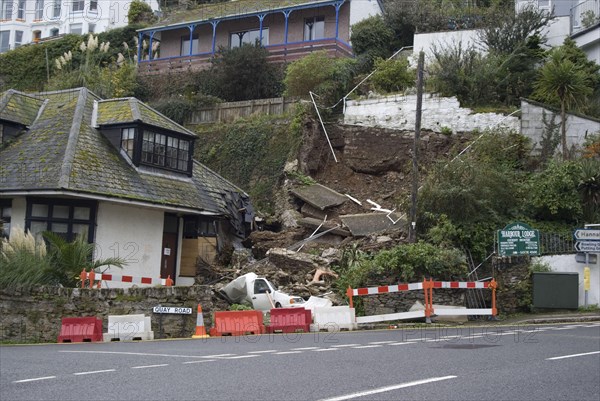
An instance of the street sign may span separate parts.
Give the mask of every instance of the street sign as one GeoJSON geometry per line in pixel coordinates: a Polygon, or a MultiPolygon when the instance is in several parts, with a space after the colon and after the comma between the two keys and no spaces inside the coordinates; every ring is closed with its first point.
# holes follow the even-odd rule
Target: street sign
{"type": "Polygon", "coordinates": [[[501,256],[539,255],[539,231],[533,229],[525,223],[516,222],[508,225],[503,229],[497,231],[498,253],[501,256]]]}
{"type": "Polygon", "coordinates": [[[574,247],[576,251],[581,252],[587,252],[600,253],[600,241],[576,241],[574,247]]]}
{"type": "Polygon", "coordinates": [[[600,241],[600,229],[578,229],[574,231],[574,236],[575,240],[580,241],[600,241]]]}
{"type": "Polygon", "coordinates": [[[158,305],[160,306],[155,306],[153,309],[153,313],[160,314],[192,314],[192,308],[180,307],[165,307],[158,305]]]}

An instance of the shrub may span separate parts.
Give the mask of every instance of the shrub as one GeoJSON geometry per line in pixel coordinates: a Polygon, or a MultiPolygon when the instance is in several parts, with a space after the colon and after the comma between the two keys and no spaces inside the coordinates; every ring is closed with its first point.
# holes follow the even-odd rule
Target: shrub
{"type": "Polygon", "coordinates": [[[372,68],[374,60],[378,58],[387,59],[393,52],[394,32],[385,22],[381,16],[372,16],[357,23],[352,26],[351,40],[354,52],[359,57],[365,59],[359,70],[361,72],[367,72],[372,68]]]}
{"type": "Polygon", "coordinates": [[[156,19],[153,13],[151,6],[145,2],[141,0],[133,0],[130,4],[128,12],[128,24],[138,24],[142,23],[147,24],[153,23],[156,19]]]}
{"type": "Polygon", "coordinates": [[[375,69],[376,69],[371,78],[376,89],[386,92],[398,92],[410,87],[414,86],[416,77],[416,71],[409,68],[409,63],[407,59],[397,59],[385,60],[381,58],[375,59],[375,69]]]}

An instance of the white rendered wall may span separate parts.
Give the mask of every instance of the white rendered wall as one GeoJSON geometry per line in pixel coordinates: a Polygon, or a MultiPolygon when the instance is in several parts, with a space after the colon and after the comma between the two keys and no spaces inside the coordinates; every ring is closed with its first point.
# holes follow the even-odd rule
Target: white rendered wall
{"type": "MultiPolygon", "coordinates": [[[[574,253],[569,255],[544,256],[533,259],[548,264],[553,272],[575,272],[579,274],[579,307],[584,306],[584,297],[583,274],[586,264],[576,262],[574,253]]],[[[597,263],[587,265],[590,269],[590,290],[588,293],[588,305],[600,305],[600,262],[596,262],[597,263]]],[[[600,254],[596,254],[598,261],[600,261],[600,254]]]]}
{"type": "MultiPolygon", "coordinates": [[[[96,257],[104,258],[118,256],[125,258],[128,263],[124,268],[113,267],[105,272],[120,275],[124,274],[139,277],[160,278],[160,272],[164,216],[164,212],[145,208],[119,205],[101,201],[98,206],[96,235],[95,240],[98,251],[96,257]]],[[[107,283],[110,288],[131,287],[129,283],[111,282],[107,283]]]]}
{"type": "MultiPolygon", "coordinates": [[[[426,93],[423,97],[421,126],[423,130],[429,130],[440,133],[444,127],[450,128],[454,133],[472,131],[476,129],[482,130],[499,126],[519,131],[520,126],[519,118],[514,117],[508,117],[500,114],[490,113],[473,114],[473,110],[466,108],[461,108],[458,100],[454,97],[440,97],[426,93]]],[[[401,130],[414,130],[416,113],[416,95],[397,95],[373,99],[347,101],[344,116],[344,124],[386,128],[401,130]]]]}
{"type": "Polygon", "coordinates": [[[456,31],[448,31],[414,34],[413,53],[411,60],[411,64],[416,66],[419,52],[422,51],[425,53],[425,65],[433,61],[433,51],[436,47],[438,51],[449,47],[453,48],[460,44],[463,50],[473,47],[483,52],[484,50],[478,43],[477,35],[479,30],[460,30],[456,31]]]}
{"type": "Polygon", "coordinates": [[[351,0],[350,5],[350,26],[367,18],[373,16],[382,14],[381,9],[377,0],[351,0]]]}

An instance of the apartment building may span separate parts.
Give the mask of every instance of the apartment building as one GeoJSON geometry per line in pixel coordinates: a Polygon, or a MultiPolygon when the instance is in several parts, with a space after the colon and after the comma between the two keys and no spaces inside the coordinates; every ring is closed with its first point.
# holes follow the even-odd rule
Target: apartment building
{"type": "MultiPolygon", "coordinates": [[[[76,34],[97,33],[124,26],[128,23],[127,14],[132,0],[0,0],[0,53],[16,48],[22,45],[66,34],[76,34]]],[[[153,10],[159,10],[158,0],[143,0],[151,6],[153,10]]]]}

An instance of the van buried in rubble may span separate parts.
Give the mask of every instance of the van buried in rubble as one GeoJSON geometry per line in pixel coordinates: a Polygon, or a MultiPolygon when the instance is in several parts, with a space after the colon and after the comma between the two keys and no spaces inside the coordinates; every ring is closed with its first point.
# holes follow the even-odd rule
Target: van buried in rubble
{"type": "Polygon", "coordinates": [[[248,273],[235,279],[221,289],[220,293],[226,300],[232,304],[249,304],[256,310],[267,312],[274,308],[296,308],[303,307],[307,309],[311,309],[315,306],[331,306],[331,300],[324,298],[312,297],[307,301],[300,297],[296,296],[292,296],[279,291],[272,283],[265,278],[258,277],[255,273],[248,273]]]}

